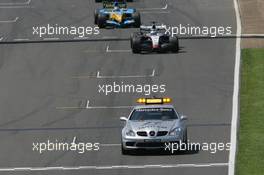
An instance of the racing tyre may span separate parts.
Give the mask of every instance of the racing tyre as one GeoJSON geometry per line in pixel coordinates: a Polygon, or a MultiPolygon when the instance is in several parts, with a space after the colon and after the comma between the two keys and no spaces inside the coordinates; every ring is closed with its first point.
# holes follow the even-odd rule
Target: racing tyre
{"type": "Polygon", "coordinates": [[[128,155],[130,153],[129,150],[125,150],[123,147],[123,145],[121,145],[121,149],[122,155],[128,155]]]}
{"type": "Polygon", "coordinates": [[[135,32],[131,34],[130,37],[130,44],[132,50],[133,42],[133,38],[138,37],[140,37],[140,34],[137,32],[135,32]]]}
{"type": "Polygon", "coordinates": [[[187,130],[186,130],[184,138],[183,143],[187,144],[188,142],[188,135],[187,130]]]}
{"type": "Polygon", "coordinates": [[[104,28],[106,23],[107,17],[106,16],[102,14],[98,14],[97,24],[99,28],[104,28]]]}
{"type": "Polygon", "coordinates": [[[132,52],[135,53],[140,53],[141,51],[141,47],[140,49],[141,42],[140,37],[132,36],[131,39],[131,44],[132,52]]]}
{"type": "Polygon", "coordinates": [[[94,24],[97,24],[98,20],[99,10],[97,8],[94,13],[94,24]]]}
{"type": "Polygon", "coordinates": [[[168,52],[170,49],[170,44],[169,43],[165,43],[160,45],[160,50],[157,52],[163,53],[168,52]]]}
{"type": "Polygon", "coordinates": [[[132,18],[134,19],[135,23],[134,22],[134,27],[139,28],[141,24],[141,17],[139,12],[136,12],[132,14],[132,18]]]}
{"type": "Polygon", "coordinates": [[[186,150],[182,150],[180,151],[184,153],[188,152],[188,136],[187,131],[186,129],[183,140],[182,141],[183,145],[184,143],[185,145],[186,146],[181,148],[186,150]]]}
{"type": "Polygon", "coordinates": [[[127,2],[133,2],[133,0],[127,0],[127,2]]]}
{"type": "Polygon", "coordinates": [[[179,52],[179,41],[177,37],[173,37],[171,38],[170,39],[171,51],[175,53],[179,52]]]}
{"type": "Polygon", "coordinates": [[[96,3],[102,2],[102,0],[95,0],[96,3]]]}

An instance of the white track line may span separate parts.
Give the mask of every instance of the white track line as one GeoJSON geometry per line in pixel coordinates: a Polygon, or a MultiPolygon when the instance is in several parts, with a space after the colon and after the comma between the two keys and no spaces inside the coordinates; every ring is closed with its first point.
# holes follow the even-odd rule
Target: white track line
{"type": "Polygon", "coordinates": [[[59,38],[45,38],[42,40],[59,40],[59,38]]]}
{"type": "Polygon", "coordinates": [[[0,168],[0,172],[21,172],[40,171],[59,171],[64,170],[62,171],[71,170],[69,171],[76,170],[105,170],[124,169],[152,169],[157,168],[155,169],[168,168],[192,168],[211,167],[223,167],[228,166],[228,163],[202,163],[198,164],[156,164],[136,165],[119,165],[99,166],[68,166],[48,167],[25,167],[5,168],[0,168]]]}
{"type": "Polygon", "coordinates": [[[81,40],[84,39],[82,40],[89,39],[89,37],[88,37],[75,37],[73,38],[77,40],[81,40]]]}
{"type": "Polygon", "coordinates": [[[88,100],[87,99],[85,107],[71,106],[66,106],[56,107],[57,110],[77,110],[88,109],[86,110],[91,109],[129,109],[135,107],[133,106],[90,106],[90,101],[88,100]]]}
{"type": "Polygon", "coordinates": [[[115,76],[106,76],[100,75],[100,73],[98,70],[96,78],[102,79],[111,78],[141,78],[154,77],[155,75],[155,69],[153,69],[152,73],[149,75],[121,75],[117,76],[119,75],[115,76]]]}
{"type": "Polygon", "coordinates": [[[29,39],[14,39],[14,41],[29,41],[29,39]]]}
{"type": "Polygon", "coordinates": [[[86,107],[86,109],[123,109],[132,108],[135,106],[90,106],[90,102],[91,101],[87,100],[86,107]]]}
{"type": "Polygon", "coordinates": [[[113,39],[117,37],[112,36],[105,36],[101,38],[104,39],[113,39]]]}
{"type": "Polygon", "coordinates": [[[32,6],[0,6],[0,9],[16,9],[29,8],[36,8],[32,6]]]}
{"type": "Polygon", "coordinates": [[[7,3],[0,3],[0,5],[27,5],[31,3],[31,0],[27,0],[26,2],[18,3],[19,2],[15,3],[17,2],[11,3],[13,2],[7,3]]]}
{"type": "Polygon", "coordinates": [[[139,8],[137,9],[141,11],[154,10],[167,10],[168,6],[168,5],[167,3],[164,7],[158,8],[139,8]]]}
{"type": "Polygon", "coordinates": [[[0,21],[0,23],[11,23],[18,22],[16,21],[20,18],[18,17],[17,17],[13,20],[8,20],[0,21]]]}
{"type": "Polygon", "coordinates": [[[0,40],[1,42],[3,39],[3,37],[1,37],[0,40]]]}
{"type": "Polygon", "coordinates": [[[71,106],[63,106],[59,107],[56,107],[57,110],[76,110],[87,109],[85,107],[81,107],[71,106]]]}
{"type": "Polygon", "coordinates": [[[98,50],[84,50],[85,53],[102,53],[98,50]]]}
{"type": "Polygon", "coordinates": [[[141,11],[142,14],[168,14],[172,12],[169,11],[141,11]]]}
{"type": "Polygon", "coordinates": [[[201,34],[199,35],[192,35],[189,37],[209,37],[213,38],[220,37],[222,36],[224,40],[225,36],[228,40],[229,37],[236,38],[250,37],[258,39],[256,38],[260,37],[264,37],[264,34],[236,34],[220,35],[216,36],[206,35],[201,34]]]}
{"type": "Polygon", "coordinates": [[[106,50],[107,53],[118,52],[131,52],[131,50],[113,50],[109,49],[109,45],[107,45],[106,50]]]}
{"type": "Polygon", "coordinates": [[[98,70],[96,75],[86,76],[74,76],[71,78],[84,79],[90,78],[105,79],[110,79],[125,78],[149,78],[154,77],[156,76],[156,72],[155,69],[153,69],[151,74],[149,75],[125,75],[109,76],[105,76],[100,74],[100,70],[99,72],[98,70]]]}
{"type": "MultiPolygon", "coordinates": [[[[238,119],[239,91],[239,82],[240,62],[241,50],[240,46],[241,42],[241,38],[236,38],[236,56],[235,60],[234,77],[233,99],[232,103],[232,114],[231,133],[231,147],[229,155],[229,162],[228,175],[234,175],[235,173],[235,161],[236,157],[237,139],[237,125],[238,119]]],[[[236,33],[237,35],[241,35],[241,22],[238,4],[238,2],[237,0],[233,0],[234,4],[235,11],[236,17],[236,21],[237,29],[236,33]]]]}

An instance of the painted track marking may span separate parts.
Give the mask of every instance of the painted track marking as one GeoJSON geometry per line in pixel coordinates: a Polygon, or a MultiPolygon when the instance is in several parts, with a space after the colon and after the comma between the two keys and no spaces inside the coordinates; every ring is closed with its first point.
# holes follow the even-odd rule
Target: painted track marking
{"type": "Polygon", "coordinates": [[[96,75],[86,76],[74,76],[71,78],[83,79],[92,78],[105,79],[109,79],[124,78],[148,78],[155,77],[156,75],[156,71],[157,70],[153,69],[151,74],[147,75],[124,75],[108,76],[107,75],[105,76],[100,74],[100,70],[99,72],[98,70],[96,75]]]}
{"type": "Polygon", "coordinates": [[[31,0],[27,0],[26,2],[20,2],[22,3],[17,2],[13,2],[7,3],[9,2],[5,3],[0,3],[0,5],[27,5],[31,3],[31,0]]]}
{"type": "Polygon", "coordinates": [[[36,8],[33,6],[0,6],[0,9],[17,9],[30,8],[36,8]]]}
{"type": "Polygon", "coordinates": [[[11,23],[18,22],[16,21],[20,18],[18,17],[14,18],[16,19],[10,20],[6,20],[0,21],[0,23],[11,23]]]}
{"type": "Polygon", "coordinates": [[[193,168],[212,167],[224,167],[228,166],[228,163],[202,163],[198,164],[156,164],[136,165],[119,165],[99,166],[67,166],[47,167],[25,167],[5,168],[0,168],[0,172],[20,172],[39,171],[53,171],[64,170],[62,171],[71,170],[105,170],[124,169],[150,169],[157,168],[155,169],[168,168],[193,168]]]}
{"type": "Polygon", "coordinates": [[[89,109],[125,109],[132,108],[135,106],[90,106],[90,102],[91,101],[87,100],[86,107],[84,108],[89,109]]]}
{"type": "MultiPolygon", "coordinates": [[[[241,39],[242,38],[238,37],[236,39],[236,55],[235,59],[234,76],[234,85],[233,92],[232,109],[232,113],[231,132],[230,136],[231,138],[231,148],[229,154],[229,158],[228,175],[234,175],[235,173],[235,165],[237,137],[237,127],[238,113],[239,89],[239,83],[240,63],[241,49],[240,47],[241,39]]],[[[238,36],[241,35],[241,22],[239,10],[238,6],[238,2],[237,0],[233,0],[236,17],[236,23],[237,29],[236,33],[238,36]]]]}
{"type": "Polygon", "coordinates": [[[119,50],[113,50],[109,49],[109,45],[107,45],[106,50],[107,53],[118,52],[131,52],[131,50],[121,50],[123,49],[119,50]]]}
{"type": "Polygon", "coordinates": [[[166,3],[164,7],[156,8],[138,8],[138,10],[142,11],[146,11],[151,10],[149,11],[156,10],[167,10],[168,8],[168,3],[167,5],[166,3]]]}
{"type": "Polygon", "coordinates": [[[90,106],[90,101],[88,100],[86,100],[86,103],[83,107],[79,106],[66,106],[56,107],[57,110],[79,110],[88,109],[86,110],[91,109],[129,109],[135,107],[133,106],[90,106]]]}

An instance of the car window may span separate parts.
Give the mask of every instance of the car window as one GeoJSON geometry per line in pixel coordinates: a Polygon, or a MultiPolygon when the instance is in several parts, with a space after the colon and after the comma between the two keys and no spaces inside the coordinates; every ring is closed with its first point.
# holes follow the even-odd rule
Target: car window
{"type": "Polygon", "coordinates": [[[178,117],[174,109],[172,108],[143,108],[139,109],[135,109],[132,113],[129,119],[130,120],[171,120],[178,119],[178,117]]]}

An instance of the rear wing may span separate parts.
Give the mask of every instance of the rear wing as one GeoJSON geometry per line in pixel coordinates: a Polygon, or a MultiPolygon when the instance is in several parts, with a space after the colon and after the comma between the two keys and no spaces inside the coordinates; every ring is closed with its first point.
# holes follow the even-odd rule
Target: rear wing
{"type": "Polygon", "coordinates": [[[103,3],[103,8],[114,8],[115,7],[115,3],[117,3],[117,6],[120,8],[127,8],[127,4],[125,0],[115,0],[117,1],[109,0],[104,0],[103,3]]]}

